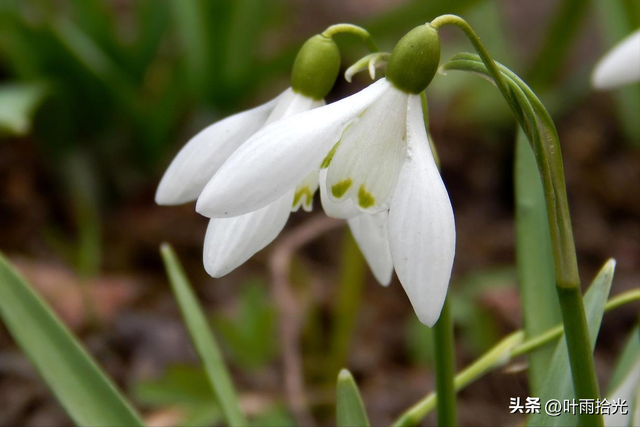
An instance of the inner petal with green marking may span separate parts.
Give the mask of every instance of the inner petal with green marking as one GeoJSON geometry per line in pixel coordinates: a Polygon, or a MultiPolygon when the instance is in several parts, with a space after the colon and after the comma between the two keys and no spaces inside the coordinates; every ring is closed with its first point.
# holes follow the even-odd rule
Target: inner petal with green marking
{"type": "Polygon", "coordinates": [[[363,114],[350,124],[349,128],[343,133],[339,143],[334,146],[329,161],[322,163],[327,165],[327,185],[330,190],[328,196],[334,202],[341,202],[350,198],[358,209],[364,212],[373,213],[383,211],[389,208],[389,203],[400,171],[406,159],[406,126],[408,95],[390,86],[363,114]]]}
{"type": "Polygon", "coordinates": [[[313,205],[313,197],[319,186],[319,172],[315,171],[307,176],[301,183],[296,186],[292,207],[292,211],[294,212],[298,211],[301,206],[306,211],[311,212],[313,205]]]}

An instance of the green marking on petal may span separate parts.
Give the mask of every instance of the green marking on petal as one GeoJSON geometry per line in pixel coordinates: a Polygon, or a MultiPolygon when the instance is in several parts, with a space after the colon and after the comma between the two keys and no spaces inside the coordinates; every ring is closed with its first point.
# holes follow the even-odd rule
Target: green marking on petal
{"type": "Polygon", "coordinates": [[[340,141],[338,141],[329,152],[322,162],[320,168],[323,169],[328,168],[331,162],[340,143],[340,141]]]}
{"type": "Polygon", "coordinates": [[[310,205],[313,198],[313,194],[308,186],[304,186],[297,190],[295,193],[293,203],[293,207],[297,206],[303,196],[306,198],[306,201],[303,203],[308,206],[310,205]]]}
{"type": "Polygon", "coordinates": [[[334,197],[339,198],[341,198],[347,191],[351,186],[353,182],[351,178],[350,178],[343,180],[332,186],[331,190],[334,197]]]}
{"type": "Polygon", "coordinates": [[[374,205],[375,203],[375,199],[372,194],[368,192],[365,188],[364,184],[360,186],[358,193],[358,201],[359,205],[363,208],[368,208],[374,205]]]}

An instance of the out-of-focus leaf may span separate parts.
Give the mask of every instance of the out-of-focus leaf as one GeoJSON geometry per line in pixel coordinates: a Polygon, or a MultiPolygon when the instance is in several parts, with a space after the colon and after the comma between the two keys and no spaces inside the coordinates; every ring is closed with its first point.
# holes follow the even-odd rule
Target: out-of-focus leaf
{"type": "Polygon", "coordinates": [[[44,302],[33,292],[29,286],[10,266],[4,257],[0,256],[0,316],[16,341],[75,423],[80,426],[142,426],[140,419],[134,410],[79,343],[44,302]]]}
{"type": "Polygon", "coordinates": [[[251,425],[257,427],[293,427],[297,425],[284,407],[278,405],[270,408],[264,412],[253,417],[251,425]]]}
{"type": "Polygon", "coordinates": [[[610,394],[621,385],[624,379],[637,361],[640,361],[640,326],[636,326],[632,331],[629,337],[629,339],[623,351],[616,364],[616,366],[608,386],[608,394],[610,394]]]}
{"type": "Polygon", "coordinates": [[[17,84],[6,84],[0,86],[0,137],[2,134],[19,135],[24,135],[29,132],[33,115],[37,107],[43,99],[46,93],[45,86],[41,84],[17,84]]]}
{"type": "Polygon", "coordinates": [[[198,353],[202,361],[209,380],[218,402],[221,407],[228,425],[233,426],[243,426],[247,424],[241,411],[235,390],[221,353],[212,332],[193,292],[186,276],[172,248],[167,244],[162,244],[161,253],[170,282],[179,305],[188,330],[198,353]]]}
{"type": "Polygon", "coordinates": [[[137,382],[133,389],[133,393],[137,400],[146,405],[161,408],[176,408],[181,415],[179,425],[183,427],[191,426],[216,425],[221,421],[222,413],[203,369],[190,366],[177,365],[169,367],[163,376],[157,379],[137,382]]]}
{"type": "MultiPolygon", "coordinates": [[[[545,408],[545,403],[551,399],[558,399],[561,403],[565,399],[571,400],[575,398],[567,347],[566,340],[562,338],[557,345],[539,395],[542,408],[545,408]]],[[[593,352],[604,312],[604,308],[609,294],[615,270],[615,260],[609,260],[602,268],[592,283],[584,297],[584,303],[591,343],[591,347],[593,352]]],[[[528,421],[528,426],[578,426],[578,415],[565,412],[556,417],[548,416],[544,410],[537,414],[533,414],[528,421]]]]}
{"type": "MultiPolygon", "coordinates": [[[[555,290],[555,273],[546,208],[543,190],[534,154],[523,132],[519,130],[516,142],[514,174],[515,184],[516,224],[516,245],[518,280],[526,337],[534,337],[561,322],[561,316],[558,300],[555,290]]],[[[528,354],[529,368],[528,372],[531,394],[537,396],[547,372],[554,350],[553,346],[549,345],[540,348],[528,354]]]]}
{"type": "Polygon", "coordinates": [[[214,325],[221,335],[222,341],[229,350],[233,361],[245,369],[258,369],[271,361],[277,352],[275,335],[276,321],[276,313],[267,293],[264,283],[260,281],[252,281],[243,285],[241,292],[241,299],[237,316],[231,319],[218,314],[213,317],[214,325]]]}
{"type": "Polygon", "coordinates": [[[202,0],[190,0],[188,1],[172,1],[173,11],[184,54],[190,87],[193,94],[206,95],[208,91],[209,80],[213,77],[211,73],[212,55],[211,42],[208,36],[211,29],[209,23],[209,16],[206,2],[202,0]]]}
{"type": "Polygon", "coordinates": [[[348,370],[344,369],[338,374],[337,389],[337,396],[336,411],[337,425],[340,427],[368,427],[370,424],[357,386],[351,374],[348,370]]]}

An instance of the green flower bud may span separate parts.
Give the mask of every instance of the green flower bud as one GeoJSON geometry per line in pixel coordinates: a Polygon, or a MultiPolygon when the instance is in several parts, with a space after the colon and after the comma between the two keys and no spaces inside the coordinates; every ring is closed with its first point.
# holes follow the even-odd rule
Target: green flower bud
{"type": "Polygon", "coordinates": [[[438,32],[428,24],[416,27],[406,34],[396,45],[387,64],[386,77],[394,86],[401,90],[409,93],[418,94],[425,90],[432,80],[438,68],[440,60],[440,41],[438,32]]]}
{"type": "Polygon", "coordinates": [[[296,92],[320,101],[329,93],[337,78],[340,66],[340,55],[338,47],[332,38],[328,38],[321,35],[315,35],[306,41],[298,53],[293,66],[291,81],[292,89],[296,92]]]}

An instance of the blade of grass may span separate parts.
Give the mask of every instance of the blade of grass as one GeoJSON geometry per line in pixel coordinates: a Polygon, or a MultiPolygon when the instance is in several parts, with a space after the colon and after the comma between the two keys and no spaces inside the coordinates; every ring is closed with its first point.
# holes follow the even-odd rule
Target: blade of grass
{"type": "MultiPolygon", "coordinates": [[[[543,190],[538,171],[534,154],[523,131],[519,130],[516,142],[514,175],[515,179],[516,231],[516,249],[519,293],[523,311],[524,329],[527,337],[535,336],[560,322],[561,316],[557,297],[554,290],[555,280],[553,258],[543,190]]],[[[553,355],[554,347],[546,346],[528,354],[529,369],[528,373],[531,395],[537,396],[553,355]]]]}
{"type": "Polygon", "coordinates": [[[142,426],[142,422],[132,407],[120,393],[115,385],[105,374],[77,340],[45,303],[13,269],[4,257],[0,255],[0,316],[11,334],[74,422],[80,426],[142,426]]]}
{"type": "Polygon", "coordinates": [[[226,420],[229,426],[245,426],[247,423],[241,411],[237,396],[230,376],[224,363],[223,357],[203,312],[193,292],[186,276],[171,246],[165,243],[161,247],[161,253],[170,282],[179,305],[188,330],[198,353],[203,363],[211,385],[221,407],[226,420]]]}
{"type": "Polygon", "coordinates": [[[348,370],[344,369],[338,374],[337,387],[337,398],[336,409],[337,425],[340,427],[368,427],[370,424],[357,386],[351,374],[348,370]]]}

